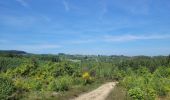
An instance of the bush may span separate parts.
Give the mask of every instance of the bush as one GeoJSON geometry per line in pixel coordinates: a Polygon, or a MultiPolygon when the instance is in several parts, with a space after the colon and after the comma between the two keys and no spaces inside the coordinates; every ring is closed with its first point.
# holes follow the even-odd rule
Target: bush
{"type": "Polygon", "coordinates": [[[117,80],[119,80],[123,79],[124,76],[125,78],[125,72],[122,70],[120,70],[116,68],[116,69],[113,70],[113,78],[117,80]]]}
{"type": "Polygon", "coordinates": [[[14,82],[14,83],[17,88],[17,89],[22,90],[28,90],[26,91],[30,90],[31,87],[30,86],[28,83],[28,81],[22,78],[19,77],[15,79],[14,82]]]}
{"type": "Polygon", "coordinates": [[[136,87],[131,89],[128,91],[128,93],[133,99],[138,100],[144,100],[144,94],[142,90],[140,88],[136,87]]]}
{"type": "Polygon", "coordinates": [[[0,71],[5,71],[11,68],[17,68],[15,67],[22,65],[20,64],[24,63],[24,60],[22,60],[19,58],[14,58],[2,57],[1,55],[0,60],[0,71]]]}
{"type": "Polygon", "coordinates": [[[120,81],[120,84],[126,88],[129,89],[135,87],[137,84],[136,80],[137,81],[135,77],[130,76],[126,76],[125,78],[124,76],[124,79],[120,81]]]}
{"type": "Polygon", "coordinates": [[[153,88],[156,92],[158,96],[166,96],[170,90],[170,86],[169,83],[170,85],[169,79],[165,78],[161,78],[155,77],[153,81],[153,88]]]}
{"type": "Polygon", "coordinates": [[[6,74],[11,77],[15,77],[20,76],[25,77],[33,75],[36,69],[36,68],[37,67],[32,64],[23,64],[19,66],[14,69],[11,69],[7,70],[6,74]]]}
{"type": "Polygon", "coordinates": [[[156,91],[153,89],[148,87],[147,86],[145,91],[146,93],[145,98],[148,100],[155,100],[156,96],[156,91]]]}
{"type": "Polygon", "coordinates": [[[74,69],[71,63],[66,62],[62,62],[58,64],[57,64],[54,72],[54,76],[59,77],[57,76],[62,76],[67,75],[72,76],[74,72],[74,69]]]}
{"type": "Polygon", "coordinates": [[[84,79],[80,78],[74,78],[73,83],[75,85],[83,85],[84,83],[84,79]]]}
{"type": "Polygon", "coordinates": [[[72,83],[72,78],[68,76],[62,76],[64,77],[60,77],[56,80],[54,80],[49,84],[48,89],[54,91],[65,91],[69,90],[70,87],[72,83]]]}
{"type": "Polygon", "coordinates": [[[8,97],[14,92],[14,88],[15,89],[13,84],[12,81],[9,80],[5,78],[0,78],[0,98],[1,100],[8,99],[8,97]]]}
{"type": "Polygon", "coordinates": [[[170,76],[170,68],[167,68],[163,66],[164,67],[160,67],[157,69],[156,70],[154,73],[154,76],[157,77],[162,78],[166,78],[170,76]]]}
{"type": "Polygon", "coordinates": [[[41,90],[42,86],[42,81],[33,79],[30,78],[30,79],[19,78],[18,76],[17,80],[16,78],[14,82],[15,85],[18,89],[27,91],[34,90],[41,90]]]}
{"type": "Polygon", "coordinates": [[[92,83],[92,78],[88,72],[84,72],[82,76],[83,80],[84,78],[85,84],[89,84],[92,83]]]}

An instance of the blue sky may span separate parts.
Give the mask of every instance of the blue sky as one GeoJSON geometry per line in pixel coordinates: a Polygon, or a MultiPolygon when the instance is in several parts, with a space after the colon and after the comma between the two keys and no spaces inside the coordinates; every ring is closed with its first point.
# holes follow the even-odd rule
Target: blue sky
{"type": "Polygon", "coordinates": [[[54,54],[62,52],[72,54],[97,54],[112,55],[110,54],[119,55],[131,55],[129,56],[138,55],[166,55],[170,54],[170,0],[0,0],[0,50],[22,50],[33,53],[47,53],[54,54]]]}

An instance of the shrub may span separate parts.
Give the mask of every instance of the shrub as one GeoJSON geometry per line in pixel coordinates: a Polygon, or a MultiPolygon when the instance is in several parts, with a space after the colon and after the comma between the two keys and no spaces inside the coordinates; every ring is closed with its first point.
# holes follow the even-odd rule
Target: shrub
{"type": "Polygon", "coordinates": [[[28,81],[28,83],[30,87],[31,90],[41,90],[42,86],[42,81],[33,79],[32,79],[28,81]]]}
{"type": "Polygon", "coordinates": [[[154,73],[154,75],[155,77],[166,78],[170,76],[170,68],[162,67],[160,67],[157,69],[156,70],[154,73]]]}
{"type": "Polygon", "coordinates": [[[25,77],[33,75],[36,69],[36,68],[37,67],[32,64],[23,64],[19,66],[14,69],[10,69],[5,73],[9,76],[12,77],[21,76],[25,77]]]}
{"type": "Polygon", "coordinates": [[[84,83],[84,79],[80,78],[74,78],[73,83],[75,85],[83,85],[84,83]]]}
{"type": "Polygon", "coordinates": [[[57,64],[54,72],[54,76],[58,77],[59,76],[67,75],[72,76],[74,72],[74,69],[71,63],[66,62],[62,62],[58,64],[57,64]]]}
{"type": "Polygon", "coordinates": [[[124,77],[124,78],[121,82],[120,80],[120,84],[124,86],[125,88],[129,89],[135,87],[137,84],[138,83],[134,81],[138,81],[134,78],[136,77],[129,76],[128,76],[124,77]]]}
{"type": "Polygon", "coordinates": [[[116,68],[116,69],[113,70],[113,78],[117,80],[119,80],[123,79],[124,76],[125,78],[125,72],[122,70],[120,70],[116,68]]]}
{"type": "Polygon", "coordinates": [[[85,80],[85,84],[89,84],[92,83],[92,78],[88,72],[84,72],[82,76],[82,78],[85,80]]]}
{"type": "Polygon", "coordinates": [[[158,96],[166,96],[169,91],[169,82],[167,80],[160,78],[155,78],[153,82],[153,87],[156,92],[158,96]]]}
{"type": "Polygon", "coordinates": [[[154,89],[147,87],[145,91],[146,93],[145,97],[146,96],[145,98],[148,100],[155,100],[156,96],[156,91],[154,89]]]}
{"type": "Polygon", "coordinates": [[[68,76],[62,76],[64,77],[60,77],[56,80],[54,80],[51,82],[50,83],[48,87],[49,90],[56,91],[64,91],[69,90],[70,87],[72,83],[72,78],[68,76]]]}
{"type": "Polygon", "coordinates": [[[83,79],[88,80],[90,79],[90,76],[88,72],[86,72],[82,75],[83,79]]]}
{"type": "Polygon", "coordinates": [[[42,81],[33,79],[28,79],[19,78],[15,79],[14,83],[17,88],[19,89],[28,91],[33,90],[41,90],[42,86],[42,81]]]}
{"type": "Polygon", "coordinates": [[[22,78],[19,77],[15,79],[14,82],[14,83],[17,88],[17,89],[24,90],[30,90],[30,88],[31,88],[26,80],[22,78]]]}
{"type": "Polygon", "coordinates": [[[14,88],[15,88],[12,82],[12,81],[9,80],[5,78],[0,78],[0,98],[1,100],[8,99],[9,96],[14,92],[14,88]]]}
{"type": "Polygon", "coordinates": [[[5,71],[11,68],[17,68],[15,67],[22,65],[20,64],[24,63],[24,60],[19,59],[21,58],[16,58],[2,57],[1,55],[0,60],[0,71],[5,71]]]}
{"type": "Polygon", "coordinates": [[[135,87],[131,89],[128,91],[128,93],[133,99],[138,100],[144,100],[144,95],[143,91],[139,88],[137,87],[135,87]]]}

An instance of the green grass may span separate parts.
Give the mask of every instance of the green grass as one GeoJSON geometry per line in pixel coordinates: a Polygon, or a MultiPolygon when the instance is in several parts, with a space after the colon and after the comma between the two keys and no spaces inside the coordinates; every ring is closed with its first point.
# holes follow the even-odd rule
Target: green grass
{"type": "Polygon", "coordinates": [[[85,93],[93,90],[100,86],[103,83],[98,81],[91,84],[85,85],[77,85],[73,87],[71,87],[68,91],[60,92],[44,91],[45,92],[41,91],[33,91],[27,92],[24,94],[22,99],[20,100],[66,100],[77,97],[79,95],[83,93],[85,93]]]}
{"type": "Polygon", "coordinates": [[[69,91],[59,93],[59,95],[55,98],[58,100],[69,100],[67,99],[78,97],[79,95],[93,90],[100,86],[102,84],[94,84],[90,85],[82,86],[77,86],[73,88],[69,91]]]}
{"type": "MultiPolygon", "coordinates": [[[[126,88],[124,88],[118,84],[117,84],[111,92],[106,99],[107,100],[133,100],[133,99],[129,97],[126,90],[124,89],[126,88]]],[[[170,92],[167,96],[159,97],[158,97],[154,100],[170,100],[170,92]]]]}
{"type": "Polygon", "coordinates": [[[111,92],[106,99],[107,100],[132,100],[128,95],[125,89],[118,84],[117,84],[111,92]]]}
{"type": "Polygon", "coordinates": [[[170,93],[167,94],[169,95],[162,97],[157,97],[156,100],[170,100],[170,93]]]}

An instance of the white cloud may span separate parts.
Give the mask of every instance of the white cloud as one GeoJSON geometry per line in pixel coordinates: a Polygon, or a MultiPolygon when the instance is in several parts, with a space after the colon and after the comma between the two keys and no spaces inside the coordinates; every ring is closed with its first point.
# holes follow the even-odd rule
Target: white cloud
{"type": "Polygon", "coordinates": [[[0,39],[0,43],[2,44],[10,42],[9,41],[5,39],[0,39]]]}
{"type": "Polygon", "coordinates": [[[84,39],[80,40],[74,40],[67,42],[70,44],[81,44],[92,43],[96,41],[95,39],[84,39]]]}
{"type": "MultiPolygon", "coordinates": [[[[25,16],[27,15],[20,16],[12,15],[0,15],[0,21],[2,24],[3,25],[8,26],[14,28],[22,28],[26,29],[24,28],[36,27],[34,26],[38,27],[43,26],[47,26],[43,24],[45,23],[46,24],[51,22],[53,25],[52,19],[49,17],[45,15],[29,16],[30,15],[25,16]]],[[[43,31],[47,29],[45,28],[44,28],[43,31]]]]}
{"type": "Polygon", "coordinates": [[[37,52],[41,51],[52,50],[57,49],[62,47],[60,45],[52,44],[31,44],[27,45],[29,44],[23,45],[18,45],[20,44],[14,45],[12,45],[8,46],[4,44],[5,45],[0,45],[0,49],[1,48],[5,50],[22,50],[30,52],[37,52]]]}
{"type": "Polygon", "coordinates": [[[42,19],[43,20],[49,22],[51,22],[52,21],[50,17],[43,15],[41,15],[42,19]]]}
{"type": "Polygon", "coordinates": [[[18,16],[6,15],[2,15],[4,16],[0,16],[0,20],[3,24],[4,25],[5,25],[13,27],[18,27],[20,28],[23,27],[21,28],[31,26],[38,20],[36,20],[37,18],[33,16],[18,16]]]}
{"type": "Polygon", "coordinates": [[[68,2],[65,0],[63,0],[63,4],[66,11],[69,11],[70,9],[68,2]]]}
{"type": "Polygon", "coordinates": [[[104,40],[108,42],[122,42],[126,41],[141,40],[146,40],[161,39],[166,39],[170,38],[170,35],[126,35],[112,36],[106,35],[108,36],[104,36],[104,40]]]}
{"type": "Polygon", "coordinates": [[[124,11],[130,14],[134,14],[137,15],[135,14],[139,15],[138,14],[142,15],[146,15],[149,14],[150,8],[150,6],[151,0],[129,0],[131,1],[127,0],[119,0],[118,2],[114,2],[112,3],[114,7],[116,7],[123,11],[124,11]]]}
{"type": "Polygon", "coordinates": [[[18,48],[26,50],[42,50],[45,49],[43,50],[50,49],[54,49],[62,47],[61,46],[53,44],[36,44],[32,45],[22,45],[15,47],[18,48]]]}
{"type": "Polygon", "coordinates": [[[96,43],[101,43],[105,42],[109,43],[110,41],[110,43],[119,42],[125,42],[139,40],[151,40],[170,39],[170,35],[167,34],[163,35],[134,35],[128,34],[126,35],[103,35],[95,36],[91,36],[81,39],[77,39],[65,41],[64,40],[64,44],[81,44],[96,43]]]}
{"type": "Polygon", "coordinates": [[[24,1],[26,0],[16,0],[18,3],[24,7],[28,8],[29,6],[27,2],[24,1]]]}
{"type": "Polygon", "coordinates": [[[108,6],[107,8],[108,4],[107,6],[107,0],[102,0],[101,3],[101,15],[99,17],[100,20],[102,20],[104,16],[108,11],[108,6]]]}

